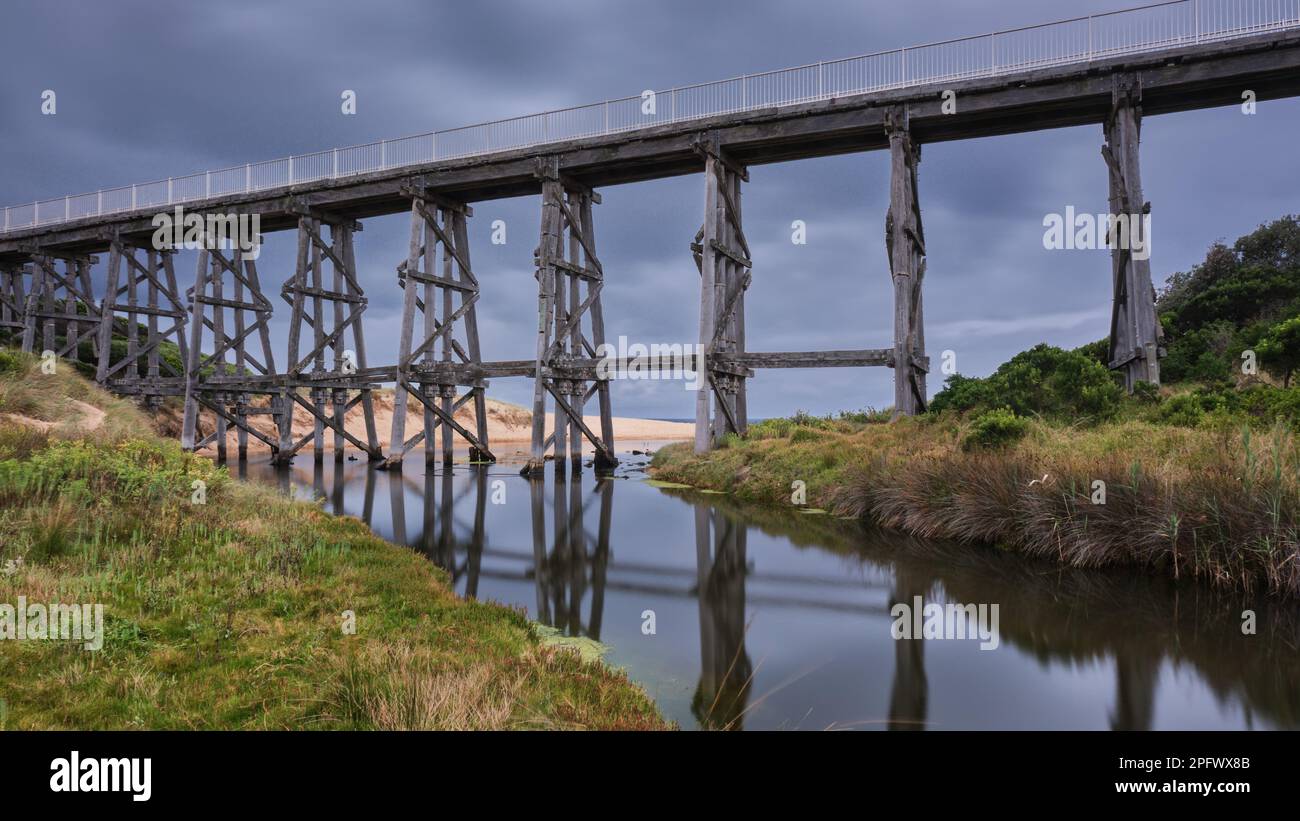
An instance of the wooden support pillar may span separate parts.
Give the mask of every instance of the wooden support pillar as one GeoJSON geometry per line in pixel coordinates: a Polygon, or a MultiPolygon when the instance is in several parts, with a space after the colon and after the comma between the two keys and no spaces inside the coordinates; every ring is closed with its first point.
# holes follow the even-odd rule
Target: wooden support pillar
{"type": "MultiPolygon", "coordinates": [[[[97,327],[100,321],[99,301],[95,299],[89,269],[98,259],[90,256],[62,256],[46,252],[32,254],[32,282],[24,303],[23,318],[22,350],[35,353],[52,352],[58,357],[78,361],[82,330],[97,327]]],[[[91,334],[92,355],[98,357],[98,336],[91,334]]]]}
{"type": "Polygon", "coordinates": [[[115,236],[110,243],[106,290],[100,306],[96,335],[98,352],[96,380],[100,386],[120,395],[132,396],[150,407],[158,407],[164,397],[182,395],[184,390],[183,364],[189,355],[186,334],[186,304],[178,289],[173,266],[173,251],[169,249],[139,249],[115,236]],[[160,350],[167,341],[176,345],[182,359],[179,367],[163,358],[160,350]],[[125,355],[117,360],[113,358],[112,341],[118,327],[126,338],[125,355]],[[146,326],[145,343],[140,345],[139,330],[142,319],[146,326]],[[145,286],[146,301],[142,306],[139,300],[140,285],[145,286]],[[162,319],[169,321],[165,328],[161,324],[162,319]]]}
{"type": "Polygon", "coordinates": [[[1164,355],[1163,331],[1155,312],[1155,297],[1150,268],[1149,203],[1144,200],[1140,172],[1141,85],[1136,75],[1115,75],[1112,110],[1104,126],[1105,143],[1101,151],[1108,168],[1110,221],[1108,228],[1112,260],[1113,300],[1108,359],[1111,370],[1122,370],[1127,390],[1131,393],[1139,382],[1160,383],[1159,358],[1164,355]]]}
{"type": "Polygon", "coordinates": [[[920,147],[910,135],[907,107],[898,105],[886,113],[885,126],[889,140],[891,165],[890,203],[886,221],[886,244],[894,290],[894,335],[893,362],[895,389],[894,417],[915,415],[926,410],[926,378],[928,363],[924,347],[922,288],[926,264],[924,235],[918,197],[917,169],[920,159],[920,147]]]}
{"type": "Polygon", "coordinates": [[[207,291],[207,283],[210,277],[208,251],[201,248],[198,254],[195,283],[191,292],[190,311],[190,337],[185,372],[185,394],[181,440],[182,448],[188,452],[195,449],[197,435],[198,403],[198,385],[201,375],[200,369],[202,333],[206,318],[205,307],[202,299],[207,291]]]}
{"type": "Polygon", "coordinates": [[[741,207],[741,184],[749,179],[747,169],[726,156],[715,133],[696,142],[695,149],[704,157],[706,186],[704,222],[691,247],[701,278],[700,337],[701,361],[697,363],[700,386],[696,396],[695,451],[701,453],[720,443],[729,432],[743,437],[747,432],[746,379],[751,373],[737,361],[745,352],[744,297],[752,279],[751,253],[744,234],[741,207]]]}
{"type": "Polygon", "coordinates": [[[300,208],[295,271],[282,285],[281,296],[290,306],[287,371],[279,378],[281,414],[280,439],[275,459],[284,464],[311,441],[314,462],[324,462],[327,429],[331,430],[335,462],[343,462],[347,443],[366,453],[372,461],[382,459],[373,413],[372,391],[375,387],[366,371],[362,316],[368,303],[355,272],[354,234],[362,227],[357,223],[300,208]],[[346,429],[346,413],[359,404],[362,408],[366,432],[364,441],[346,429]],[[295,406],[305,409],[312,418],[311,431],[295,439],[291,424],[295,406]],[[302,352],[303,327],[310,328],[312,347],[306,354],[302,352]],[[330,352],[333,362],[327,365],[325,352],[330,352]],[[327,283],[325,264],[330,265],[330,277],[327,283]],[[354,347],[346,347],[349,331],[354,347]]]}
{"type": "Polygon", "coordinates": [[[537,172],[542,184],[541,240],[535,254],[539,299],[531,449],[528,463],[521,472],[530,477],[540,476],[550,449],[558,472],[568,464],[575,471],[580,470],[583,439],[595,448],[594,465],[598,471],[610,471],[619,463],[614,455],[613,429],[608,380],[599,370],[573,364],[576,359],[593,359],[606,340],[600,296],[603,285],[603,268],[596,254],[592,205],[600,202],[598,193],[561,173],[556,158],[539,158],[537,172]],[[591,430],[581,415],[585,402],[596,395],[601,415],[599,434],[591,430]],[[549,437],[545,434],[548,393],[555,407],[553,431],[549,437]],[[584,318],[590,322],[590,338],[583,332],[584,318]]]}
{"type": "Polygon", "coordinates": [[[10,264],[0,268],[0,331],[7,339],[21,343],[26,325],[26,296],[27,292],[26,281],[31,275],[31,264],[23,262],[10,264]]]}
{"type": "Polygon", "coordinates": [[[181,440],[184,448],[191,451],[214,443],[219,457],[224,459],[226,435],[232,424],[237,432],[237,454],[245,456],[249,436],[267,445],[275,457],[282,443],[249,424],[248,416],[253,413],[269,414],[278,423],[282,436],[290,406],[280,400],[283,387],[278,379],[268,330],[273,307],[262,291],[253,253],[223,247],[211,238],[204,237],[198,254],[195,283],[190,295],[189,340],[187,345],[184,379],[185,406],[181,440]],[[200,438],[198,427],[200,410],[207,410],[214,419],[213,430],[200,438]],[[267,397],[268,405],[254,408],[250,400],[253,393],[267,397]],[[251,351],[246,342],[256,334],[260,350],[251,351]],[[233,335],[227,332],[226,311],[230,311],[233,335]],[[207,352],[203,347],[209,330],[211,343],[207,352]],[[226,287],[228,277],[232,288],[228,298],[226,287]]]}
{"type": "Polygon", "coordinates": [[[422,179],[412,179],[402,189],[412,200],[410,241],[406,260],[397,267],[399,286],[403,288],[403,304],[395,392],[394,412],[388,456],[383,467],[401,468],[403,456],[423,442],[426,465],[435,463],[438,453],[445,467],[453,463],[455,438],[468,442],[471,462],[496,461],[488,446],[486,400],[476,314],[480,285],[471,268],[467,221],[472,214],[471,207],[429,191],[422,179]],[[412,397],[420,404],[423,429],[408,439],[405,434],[407,410],[412,397]],[[456,420],[456,411],[472,401],[474,406],[474,432],[456,420]],[[458,398],[457,387],[467,389],[458,398]]]}

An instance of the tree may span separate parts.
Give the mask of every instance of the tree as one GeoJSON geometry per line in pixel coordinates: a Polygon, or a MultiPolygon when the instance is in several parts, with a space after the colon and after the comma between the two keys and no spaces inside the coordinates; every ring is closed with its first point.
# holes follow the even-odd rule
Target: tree
{"type": "Polygon", "coordinates": [[[1284,387],[1289,387],[1289,382],[1293,373],[1300,365],[1300,315],[1283,321],[1272,326],[1258,344],[1256,351],[1259,363],[1275,374],[1282,376],[1284,387]]]}

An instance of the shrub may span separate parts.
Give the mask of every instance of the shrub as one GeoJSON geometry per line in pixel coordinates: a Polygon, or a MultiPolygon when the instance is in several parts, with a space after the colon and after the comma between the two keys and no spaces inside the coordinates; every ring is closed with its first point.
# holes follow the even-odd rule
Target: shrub
{"type": "Polygon", "coordinates": [[[1198,427],[1206,414],[1199,398],[1191,393],[1183,393],[1175,396],[1163,402],[1155,412],[1155,419],[1162,423],[1186,427],[1198,427]]]}
{"type": "Polygon", "coordinates": [[[1160,401],[1159,386],[1155,383],[1143,381],[1139,381],[1134,385],[1133,398],[1141,402],[1152,403],[1156,403],[1160,401]]]}
{"type": "Polygon", "coordinates": [[[929,411],[934,414],[940,414],[946,411],[963,413],[979,408],[989,407],[994,400],[994,395],[987,379],[967,377],[960,374],[954,374],[945,379],[945,386],[930,402],[929,411]]]}
{"type": "Polygon", "coordinates": [[[4,348],[0,348],[0,374],[11,373],[16,373],[26,370],[26,365],[21,354],[15,350],[4,348]]]}
{"type": "Polygon", "coordinates": [[[1106,368],[1095,359],[1083,353],[1041,344],[1017,355],[1001,366],[987,379],[978,379],[954,375],[947,380],[945,388],[932,401],[931,410],[936,413],[951,410],[962,412],[1005,407],[1019,416],[1038,415],[1061,421],[1089,420],[1094,422],[1109,419],[1118,411],[1123,392],[1106,368]]]}
{"type": "Polygon", "coordinates": [[[1009,409],[1003,408],[984,412],[974,419],[969,430],[963,439],[963,450],[990,449],[1004,447],[1023,439],[1028,430],[1028,421],[1019,417],[1009,409]]]}
{"type": "Polygon", "coordinates": [[[1293,317],[1270,327],[1259,343],[1256,350],[1260,363],[1273,373],[1282,377],[1284,387],[1289,387],[1292,374],[1300,365],[1300,317],[1293,317]]]}

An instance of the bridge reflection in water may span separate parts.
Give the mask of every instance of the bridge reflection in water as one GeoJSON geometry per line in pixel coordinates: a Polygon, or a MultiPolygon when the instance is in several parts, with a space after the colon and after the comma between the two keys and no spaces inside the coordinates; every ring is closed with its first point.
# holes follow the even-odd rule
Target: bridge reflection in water
{"type": "Polygon", "coordinates": [[[713,729],[862,727],[913,730],[938,727],[1076,726],[1105,728],[1297,726],[1300,710],[1300,660],[1294,650],[1300,629],[1291,607],[1233,600],[1128,574],[1065,571],[984,550],[935,544],[867,531],[817,517],[741,509],[722,496],[664,491],[627,479],[549,474],[544,482],[522,480],[509,465],[379,472],[359,463],[281,469],[257,463],[239,465],[239,476],[277,483],[285,492],[322,498],[328,510],[356,515],[386,538],[409,545],[443,568],[460,594],[526,608],[530,617],[566,633],[609,643],[611,662],[626,668],[679,724],[713,729]],[[891,640],[890,606],[919,597],[928,602],[999,603],[1001,647],[983,654],[975,641],[891,640]],[[1239,616],[1246,605],[1259,612],[1259,635],[1242,637],[1239,616]],[[656,635],[641,632],[646,609],[656,611],[656,635]],[[620,496],[620,520],[614,522],[615,493],[620,496]],[[760,552],[751,555],[751,536],[760,539],[760,552]]]}

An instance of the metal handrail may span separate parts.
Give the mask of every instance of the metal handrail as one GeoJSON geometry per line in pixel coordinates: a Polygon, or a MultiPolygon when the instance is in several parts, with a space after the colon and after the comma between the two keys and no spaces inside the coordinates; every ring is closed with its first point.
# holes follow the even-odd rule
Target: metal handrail
{"type": "Polygon", "coordinates": [[[1182,45],[1223,40],[1300,26],[1300,0],[1170,0],[1155,4],[758,73],[469,126],[311,153],[4,208],[0,233],[111,214],[147,211],[224,196],[277,189],[302,183],[340,179],[445,160],[477,156],[727,114],[941,82],[994,76],[1036,68],[1078,63],[1182,45]]]}

